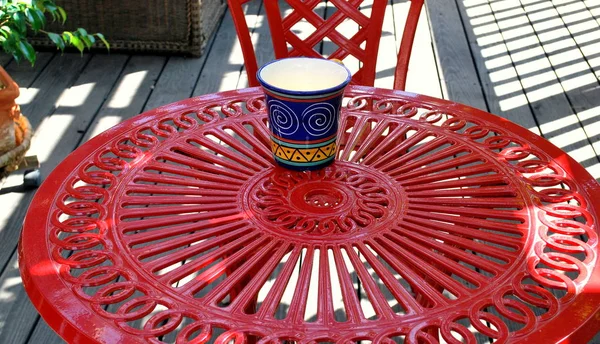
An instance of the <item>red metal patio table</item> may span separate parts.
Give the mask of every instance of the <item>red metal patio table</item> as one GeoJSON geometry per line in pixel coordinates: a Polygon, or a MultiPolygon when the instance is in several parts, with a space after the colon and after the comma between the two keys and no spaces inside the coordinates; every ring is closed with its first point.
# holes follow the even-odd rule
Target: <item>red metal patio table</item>
{"type": "Polygon", "coordinates": [[[119,124],[80,147],[62,162],[39,189],[27,214],[19,248],[19,262],[26,291],[46,322],[68,342],[138,343],[164,341],[202,343],[213,335],[221,343],[296,341],[303,343],[372,341],[378,343],[476,342],[483,337],[500,342],[554,343],[562,342],[584,343],[600,329],[600,275],[598,257],[599,184],[579,164],[547,141],[508,121],[464,105],[398,91],[352,86],[347,89],[336,160],[332,166],[317,172],[293,172],[274,166],[261,89],[253,88],[201,96],[161,107],[119,124]],[[305,319],[305,307],[316,301],[316,318],[305,319]],[[274,316],[278,309],[286,309],[284,316],[274,316]],[[367,303],[375,315],[366,314],[367,303]]]}

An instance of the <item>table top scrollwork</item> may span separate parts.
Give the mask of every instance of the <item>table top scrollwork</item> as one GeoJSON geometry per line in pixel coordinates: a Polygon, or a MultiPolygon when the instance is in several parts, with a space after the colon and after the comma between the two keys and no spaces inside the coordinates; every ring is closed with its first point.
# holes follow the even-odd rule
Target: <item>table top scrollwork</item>
{"type": "Polygon", "coordinates": [[[258,88],[202,96],[158,108],[127,121],[94,138],[70,155],[48,178],[37,193],[25,222],[19,252],[25,287],[42,316],[67,340],[98,342],[149,342],[202,343],[212,338],[219,342],[352,342],[363,340],[378,342],[476,342],[485,337],[500,342],[587,337],[600,327],[594,317],[600,305],[597,226],[600,196],[599,184],[579,165],[552,144],[503,119],[463,105],[402,92],[350,86],[341,113],[336,162],[323,170],[310,172],[287,171],[273,164],[263,98],[258,88]],[[308,302],[317,302],[314,318],[304,319],[308,302]]]}

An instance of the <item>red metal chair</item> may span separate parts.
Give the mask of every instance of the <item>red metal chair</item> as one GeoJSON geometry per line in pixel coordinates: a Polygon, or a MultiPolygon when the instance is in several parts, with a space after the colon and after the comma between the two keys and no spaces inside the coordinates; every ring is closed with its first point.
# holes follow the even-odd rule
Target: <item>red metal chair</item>
{"type": "MultiPolygon", "coordinates": [[[[354,73],[352,83],[362,85],[373,86],[375,78],[377,55],[385,10],[388,0],[373,0],[370,18],[363,14],[358,8],[365,0],[327,0],[338,9],[333,15],[326,19],[318,15],[313,9],[326,0],[263,0],[271,34],[276,59],[299,56],[322,57],[313,47],[327,37],[339,47],[327,58],[343,60],[350,55],[359,60],[361,66],[358,71],[354,73]],[[303,19],[315,27],[315,31],[303,40],[294,33],[292,29],[294,25],[303,19]],[[358,23],[359,29],[352,37],[348,38],[336,31],[337,26],[348,20],[358,23]],[[285,2],[291,7],[292,11],[284,17],[279,5],[280,1],[285,2]]],[[[256,76],[258,65],[248,26],[244,14],[243,5],[251,0],[228,0],[229,7],[242,49],[250,86],[259,86],[256,76]]],[[[395,71],[394,89],[404,90],[413,41],[420,12],[425,0],[412,0],[402,38],[395,71]]]]}

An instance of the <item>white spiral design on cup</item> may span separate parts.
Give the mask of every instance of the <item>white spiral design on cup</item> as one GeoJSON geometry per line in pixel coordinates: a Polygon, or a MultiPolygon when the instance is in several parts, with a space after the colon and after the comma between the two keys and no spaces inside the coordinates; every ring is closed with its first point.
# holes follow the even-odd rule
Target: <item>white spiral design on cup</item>
{"type": "Polygon", "coordinates": [[[277,100],[271,100],[269,103],[269,113],[271,114],[270,118],[273,122],[273,131],[277,134],[287,135],[291,135],[295,133],[299,128],[299,124],[298,119],[294,111],[282,102],[277,100]]]}
{"type": "Polygon", "coordinates": [[[337,121],[336,110],[334,106],[328,103],[317,103],[306,108],[302,115],[302,120],[303,126],[306,132],[311,135],[318,136],[325,134],[331,129],[336,121],[337,121]]]}

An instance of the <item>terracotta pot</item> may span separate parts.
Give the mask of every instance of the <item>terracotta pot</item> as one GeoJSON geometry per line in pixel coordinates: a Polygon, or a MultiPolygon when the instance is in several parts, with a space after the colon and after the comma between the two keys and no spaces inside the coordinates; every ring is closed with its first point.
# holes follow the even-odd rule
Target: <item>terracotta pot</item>
{"type": "Polygon", "coordinates": [[[0,82],[4,88],[0,90],[0,155],[20,145],[23,140],[23,131],[19,129],[18,120],[19,122],[21,116],[19,104],[18,106],[15,101],[19,94],[19,87],[2,67],[0,67],[0,82]]]}

